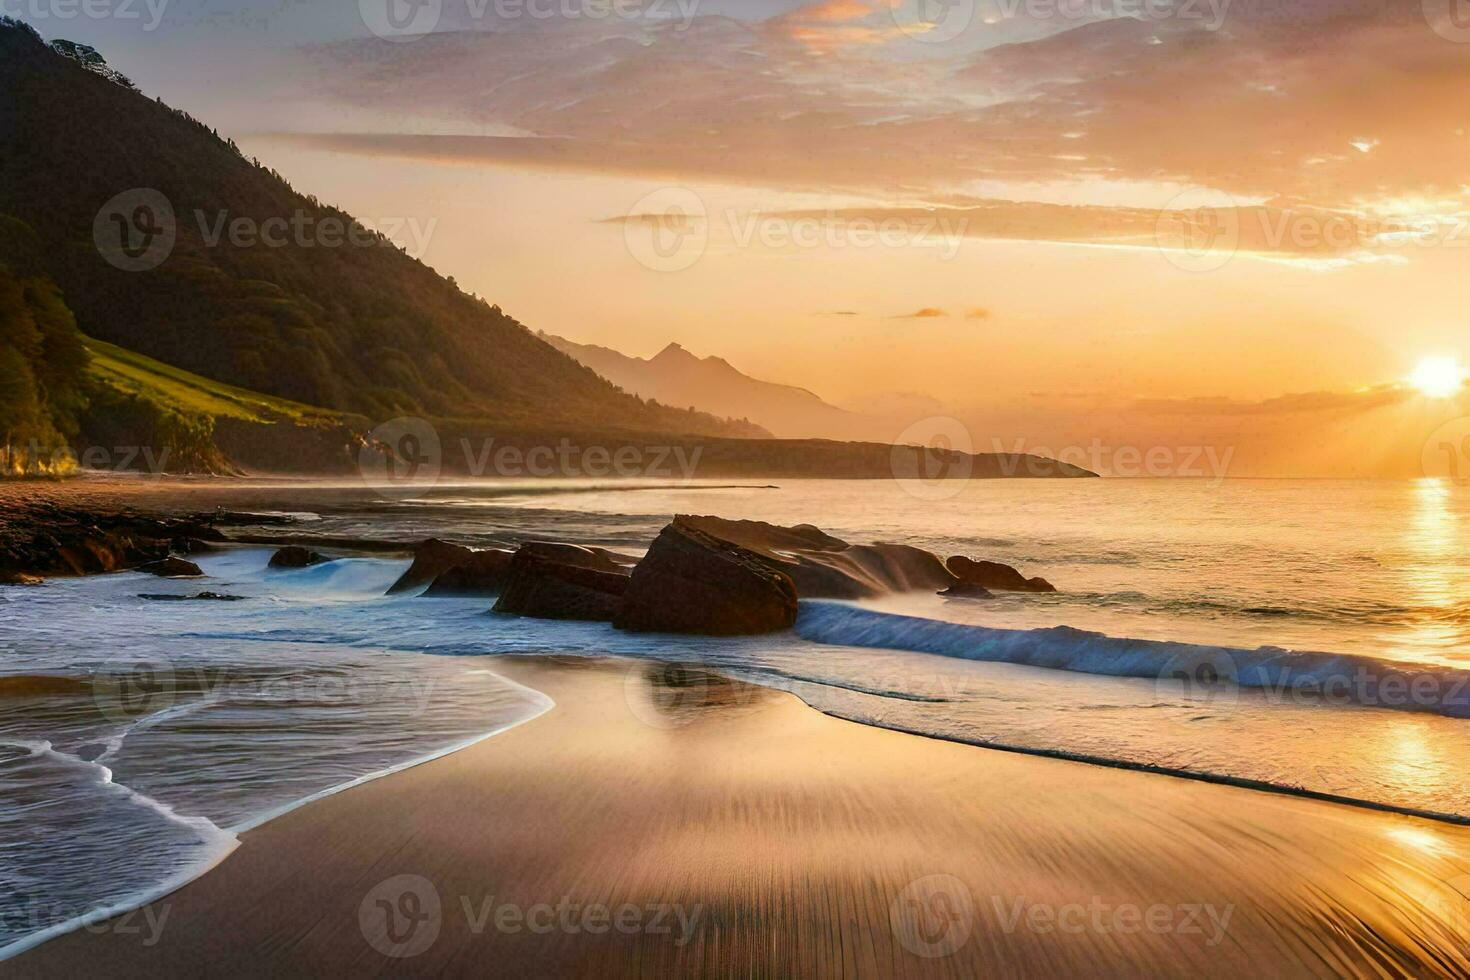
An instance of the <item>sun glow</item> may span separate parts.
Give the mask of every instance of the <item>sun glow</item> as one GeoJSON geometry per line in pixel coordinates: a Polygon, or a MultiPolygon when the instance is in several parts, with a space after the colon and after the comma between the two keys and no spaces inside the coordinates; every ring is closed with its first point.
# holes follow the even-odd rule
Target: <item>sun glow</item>
{"type": "Polygon", "coordinates": [[[1426,396],[1434,398],[1448,398],[1459,392],[1465,383],[1469,373],[1454,357],[1427,357],[1420,361],[1408,379],[1410,384],[1426,396]]]}

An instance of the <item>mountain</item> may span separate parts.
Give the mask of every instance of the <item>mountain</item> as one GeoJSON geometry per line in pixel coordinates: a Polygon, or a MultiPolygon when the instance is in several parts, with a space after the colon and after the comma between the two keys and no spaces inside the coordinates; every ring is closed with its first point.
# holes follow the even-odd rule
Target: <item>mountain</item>
{"type": "Polygon", "coordinates": [[[0,18],[0,214],[29,227],[46,279],[56,284],[81,332],[207,379],[283,399],[378,420],[407,415],[476,419],[506,425],[557,427],[596,419],[602,426],[633,431],[751,437],[767,435],[753,426],[647,402],[624,392],[540,340],[500,308],[468,294],[346,214],[296,190],[198,121],[139,93],[94,50],[64,41],[49,45],[19,21],[0,18]]]}
{"type": "Polygon", "coordinates": [[[838,408],[803,388],[764,381],[746,375],[719,356],[698,357],[674,342],[650,359],[634,357],[606,347],[580,344],[541,331],[537,336],[626,391],[667,405],[686,406],[722,417],[747,419],[781,438],[873,439],[888,434],[880,420],[838,408]]]}

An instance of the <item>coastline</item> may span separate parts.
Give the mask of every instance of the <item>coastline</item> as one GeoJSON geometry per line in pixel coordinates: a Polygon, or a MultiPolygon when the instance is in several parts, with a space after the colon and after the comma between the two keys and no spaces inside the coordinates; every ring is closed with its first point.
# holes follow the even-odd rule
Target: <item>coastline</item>
{"type": "Polygon", "coordinates": [[[194,971],[225,961],[252,975],[352,970],[372,974],[482,973],[488,963],[508,973],[628,975],[663,970],[777,973],[879,972],[891,975],[973,975],[976,971],[1223,976],[1299,963],[1298,976],[1470,970],[1465,894],[1470,888],[1470,831],[1449,825],[1247,790],[977,748],[841,721],[770,689],[642,662],[517,659],[490,660],[496,673],[546,693],[558,706],[494,738],[292,810],[246,833],[231,859],[155,904],[153,920],[165,923],[154,944],[114,922],[66,935],[8,961],[0,970],[26,976],[75,975],[106,961],[114,976],[194,971]],[[669,906],[667,930],[534,930],[499,911],[569,903],[578,909],[669,906]],[[433,894],[435,937],[422,949],[389,943],[373,917],[386,887],[404,911],[433,894]],[[1092,917],[1078,930],[1065,925],[1073,907],[1168,912],[1155,930],[1092,917]],[[929,923],[908,919],[915,895],[946,916],[929,923]],[[422,891],[404,905],[403,881],[422,891]]]}

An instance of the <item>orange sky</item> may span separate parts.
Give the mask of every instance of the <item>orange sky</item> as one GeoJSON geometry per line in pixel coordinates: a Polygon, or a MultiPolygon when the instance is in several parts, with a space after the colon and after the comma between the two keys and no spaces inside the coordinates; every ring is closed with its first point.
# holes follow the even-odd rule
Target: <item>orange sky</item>
{"type": "Polygon", "coordinates": [[[845,407],[885,406],[894,425],[925,413],[954,414],[986,441],[1234,446],[1240,473],[1413,475],[1429,433],[1461,406],[1389,388],[1430,354],[1470,357],[1470,141],[1470,37],[1418,0],[1132,3],[1122,0],[774,0],[761,4],[644,4],[641,16],[527,15],[443,0],[431,35],[383,40],[354,22],[312,22],[311,44],[281,11],[265,30],[208,35],[231,54],[207,83],[187,84],[144,56],[195,37],[193,23],[97,42],[144,87],[220,125],[297,185],[370,220],[409,219],[430,230],[423,259],[535,328],[645,356],[674,340],[762,378],[804,385],[845,407]]]}

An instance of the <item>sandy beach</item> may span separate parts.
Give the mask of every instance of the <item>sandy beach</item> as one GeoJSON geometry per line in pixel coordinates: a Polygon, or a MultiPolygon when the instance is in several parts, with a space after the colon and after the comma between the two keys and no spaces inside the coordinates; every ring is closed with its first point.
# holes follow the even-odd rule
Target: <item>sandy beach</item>
{"type": "Polygon", "coordinates": [[[551,695],[558,706],[530,722],[458,753],[309,804],[245,834],[237,851],[212,872],[142,911],[59,938],[0,966],[10,976],[134,976],[199,974],[223,964],[244,975],[649,975],[656,974],[969,976],[988,975],[1328,976],[1463,975],[1470,967],[1470,830],[1348,807],[1061,761],[1010,755],[862,726],[824,716],[790,696],[693,670],[627,662],[495,658],[486,668],[551,695]]]}

